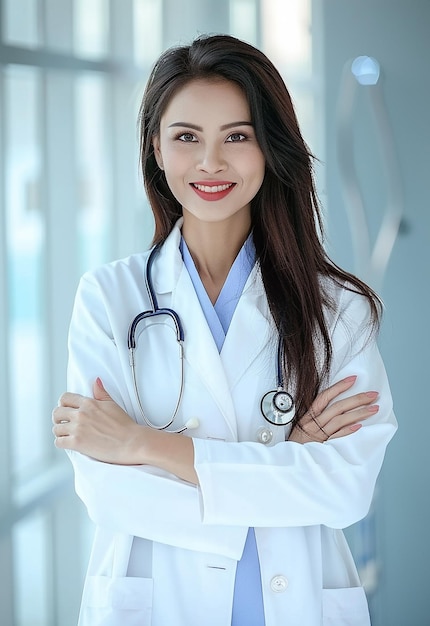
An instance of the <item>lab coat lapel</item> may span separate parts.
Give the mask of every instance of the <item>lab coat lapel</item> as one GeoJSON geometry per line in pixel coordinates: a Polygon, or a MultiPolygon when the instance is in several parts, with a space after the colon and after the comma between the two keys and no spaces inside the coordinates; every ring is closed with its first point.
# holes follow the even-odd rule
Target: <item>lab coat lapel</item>
{"type": "Polygon", "coordinates": [[[237,425],[232,393],[234,387],[257,357],[275,335],[275,331],[266,298],[258,263],[253,269],[248,279],[234,314],[220,356],[188,273],[183,263],[179,248],[182,220],[179,220],[165,242],[153,267],[154,286],[163,304],[177,311],[180,316],[184,330],[184,351],[186,363],[192,367],[214,399],[231,432],[233,440],[237,440],[237,425]]]}
{"type": "Polygon", "coordinates": [[[235,412],[228,381],[224,370],[223,363],[199,302],[187,270],[183,265],[178,281],[172,295],[172,308],[178,312],[181,318],[184,330],[184,354],[186,363],[193,368],[214,399],[220,411],[226,420],[234,440],[237,439],[237,429],[235,412]]]}
{"type": "Polygon", "coordinates": [[[230,390],[232,390],[267,344],[272,341],[276,333],[265,294],[260,272],[257,264],[252,271],[249,277],[235,311],[221,352],[221,359],[230,390]]]}

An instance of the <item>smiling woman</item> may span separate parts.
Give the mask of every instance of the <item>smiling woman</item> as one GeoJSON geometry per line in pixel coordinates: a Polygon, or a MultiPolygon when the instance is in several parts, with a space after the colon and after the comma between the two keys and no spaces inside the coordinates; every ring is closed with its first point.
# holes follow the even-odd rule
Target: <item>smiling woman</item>
{"type": "Polygon", "coordinates": [[[184,218],[182,232],[212,304],[216,301],[231,267],[251,228],[251,202],[257,193],[264,179],[265,159],[255,135],[248,102],[244,92],[233,82],[213,78],[191,80],[173,95],[161,118],[159,131],[153,138],[154,153],[159,167],[164,173],[170,190],[181,205],[184,218]]]}
{"type": "Polygon", "coordinates": [[[319,237],[320,214],[312,177],[312,158],[302,138],[287,88],[269,59],[257,49],[228,35],[198,37],[191,45],[170,49],[159,58],[149,79],[140,110],[141,159],[145,185],[155,218],[154,249],[104,266],[82,277],[70,328],[69,388],[53,413],[56,446],[68,450],[76,474],[76,488],[98,528],[83,597],[80,625],[203,626],[275,626],[286,624],[367,626],[370,622],[365,596],[341,530],[366,515],[386,448],[396,428],[389,388],[375,340],[380,317],[380,300],[368,286],[330,262],[319,237]],[[127,339],[139,318],[140,354],[129,353],[127,339]],[[181,373],[175,375],[179,345],[181,373]],[[134,356],[139,360],[139,375],[135,377],[134,356]]]}
{"type": "MultiPolygon", "coordinates": [[[[199,221],[224,224],[223,228],[229,229],[227,220],[243,222],[234,253],[234,259],[250,229],[251,221],[251,202],[263,182],[265,167],[265,159],[255,135],[248,103],[244,92],[236,84],[229,81],[198,79],[185,84],[171,99],[161,119],[159,133],[153,138],[154,152],[159,167],[163,170],[170,189],[182,206],[183,212],[189,213],[199,221]],[[226,200],[215,206],[206,202],[226,200]]],[[[214,251],[207,248],[212,238],[203,242],[199,235],[199,240],[210,256],[214,251]]],[[[183,233],[187,230],[188,218],[183,225],[183,233]]],[[[192,250],[197,243],[187,241],[192,250]]],[[[230,267],[233,259],[228,259],[230,267]]]]}

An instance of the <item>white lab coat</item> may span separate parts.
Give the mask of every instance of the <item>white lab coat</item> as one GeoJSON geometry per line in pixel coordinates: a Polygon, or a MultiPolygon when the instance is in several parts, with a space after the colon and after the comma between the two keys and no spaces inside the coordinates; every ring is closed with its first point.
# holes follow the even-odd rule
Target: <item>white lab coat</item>
{"type": "MultiPolygon", "coordinates": [[[[185,390],[176,425],[198,416],[200,427],[184,435],[193,437],[199,488],[158,469],[146,466],[118,466],[99,462],[72,451],[76,490],[97,528],[83,595],[79,626],[230,626],[236,566],[241,556],[249,527],[254,527],[260,560],[266,626],[366,626],[369,622],[367,603],[341,529],[366,516],[386,448],[396,428],[386,374],[374,341],[368,341],[368,308],[363,298],[336,287],[337,312],[327,313],[334,351],[330,383],[353,374],[359,375],[353,391],[378,389],[380,409],[357,433],[322,444],[285,442],[289,427],[274,427],[275,435],[269,446],[257,442],[257,431],[265,424],[259,409],[261,396],[276,385],[276,339],[258,268],[252,270],[234,315],[220,355],[215,345],[179,251],[180,221],[171,233],[154,264],[152,274],[159,305],[175,309],[182,319],[185,335],[185,390]]],[[[84,276],[79,286],[70,328],[68,390],[90,396],[92,383],[99,376],[113,399],[142,424],[133,388],[127,348],[127,330],[135,315],[150,308],[144,285],[145,252],[105,266],[84,276]]],[[[175,402],[179,376],[176,342],[164,323],[142,333],[139,360],[144,406],[152,420],[166,420],[175,402]]]]}

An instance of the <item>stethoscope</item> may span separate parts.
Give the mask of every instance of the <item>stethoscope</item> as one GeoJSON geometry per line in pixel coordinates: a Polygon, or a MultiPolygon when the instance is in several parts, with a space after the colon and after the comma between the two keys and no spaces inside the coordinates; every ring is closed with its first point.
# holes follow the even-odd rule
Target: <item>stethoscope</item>
{"type": "MultiPolygon", "coordinates": [[[[152,264],[162,244],[157,244],[150,253],[145,267],[145,286],[150,302],[150,309],[140,313],[134,318],[129,327],[127,340],[130,364],[134,389],[138,406],[145,424],[150,427],[157,430],[168,430],[174,433],[181,433],[187,430],[198,428],[200,421],[196,418],[191,418],[180,427],[171,429],[182,401],[184,386],[184,331],[179,315],[171,308],[160,308],[154,290],[151,276],[152,264]],[[160,316],[168,317],[172,321],[179,350],[180,368],[180,385],[177,400],[171,417],[162,425],[156,425],[147,416],[144,409],[137,382],[135,353],[137,348],[137,343],[136,339],[138,326],[143,322],[160,316]]],[[[266,422],[274,426],[286,426],[294,419],[295,409],[293,397],[283,388],[282,365],[284,357],[283,344],[279,339],[277,354],[277,389],[268,392],[262,397],[260,405],[261,412],[266,422]]],[[[273,437],[272,431],[268,428],[261,428],[258,432],[258,438],[263,443],[269,443],[273,437]]]]}

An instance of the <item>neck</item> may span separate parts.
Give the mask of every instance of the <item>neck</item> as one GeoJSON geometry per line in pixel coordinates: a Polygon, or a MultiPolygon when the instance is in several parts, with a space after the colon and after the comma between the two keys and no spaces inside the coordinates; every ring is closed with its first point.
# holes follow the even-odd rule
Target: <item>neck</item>
{"type": "Polygon", "coordinates": [[[233,263],[250,232],[250,221],[245,223],[237,224],[222,222],[211,223],[193,219],[188,219],[184,214],[184,222],[182,228],[182,233],[202,282],[213,304],[215,303],[222,288],[233,263]]]}

